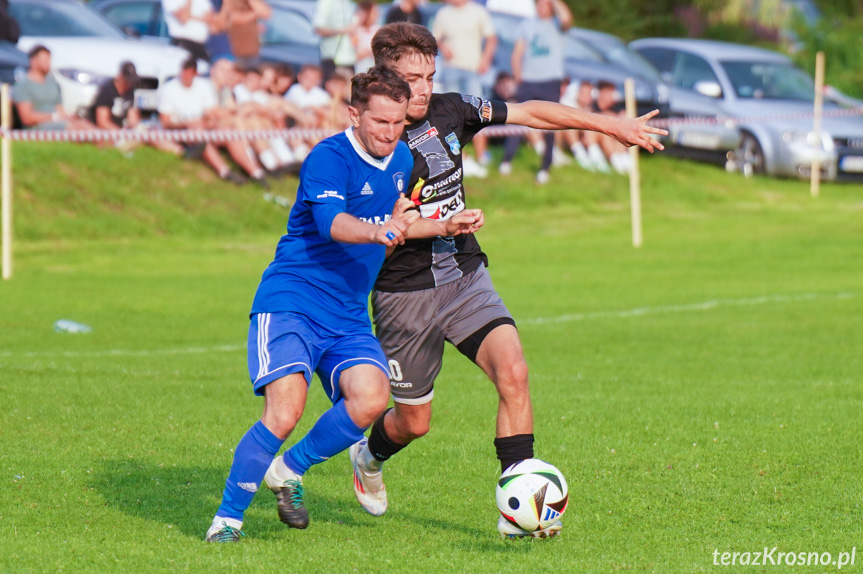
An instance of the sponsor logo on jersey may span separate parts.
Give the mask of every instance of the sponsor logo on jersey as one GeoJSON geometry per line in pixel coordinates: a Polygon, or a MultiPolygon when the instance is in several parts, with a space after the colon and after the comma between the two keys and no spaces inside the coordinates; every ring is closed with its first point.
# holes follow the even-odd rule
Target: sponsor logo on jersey
{"type": "Polygon", "coordinates": [[[237,483],[237,486],[246,491],[252,493],[256,493],[258,489],[258,485],[254,483],[249,483],[244,482],[240,483],[237,483]]]}
{"type": "Polygon", "coordinates": [[[399,193],[404,193],[406,184],[405,183],[406,178],[404,173],[399,172],[394,174],[393,173],[393,178],[396,188],[399,193]]]}
{"type": "Polygon", "coordinates": [[[420,205],[429,201],[444,189],[453,185],[457,186],[461,179],[462,173],[462,169],[460,166],[455,172],[446,178],[433,184],[426,185],[426,180],[419,178],[412,191],[411,195],[411,199],[416,205],[420,205]]]}
{"type": "Polygon", "coordinates": [[[390,383],[392,387],[404,389],[413,387],[412,383],[410,382],[392,381],[391,379],[390,383]]]}
{"type": "Polygon", "coordinates": [[[380,216],[362,217],[358,217],[358,219],[364,222],[373,224],[381,226],[391,219],[391,214],[386,214],[388,215],[380,216]]]}
{"type": "Polygon", "coordinates": [[[465,209],[464,196],[464,192],[460,189],[454,196],[441,200],[420,205],[420,215],[425,218],[436,220],[446,220],[465,209]]]}
{"type": "MultiPolygon", "coordinates": [[[[425,161],[429,170],[428,177],[433,178],[444,174],[449,170],[455,168],[455,164],[438,136],[438,131],[427,120],[420,127],[407,131],[409,146],[413,149],[414,153],[419,152],[425,161]]],[[[419,159],[415,156],[415,162],[419,159]]]]}
{"type": "Polygon", "coordinates": [[[408,145],[410,149],[414,149],[430,139],[437,136],[439,132],[435,127],[430,127],[429,129],[414,137],[412,132],[411,137],[413,138],[408,141],[408,145]]]}
{"type": "Polygon", "coordinates": [[[455,155],[460,155],[460,143],[455,133],[451,133],[445,137],[445,140],[449,146],[451,151],[455,155]]]}
{"type": "Polygon", "coordinates": [[[366,181],[363,186],[362,190],[361,191],[361,195],[373,195],[374,192],[368,182],[369,181],[366,181]]]}
{"type": "Polygon", "coordinates": [[[344,200],[344,198],[338,191],[328,190],[317,196],[317,199],[334,198],[341,200],[344,200]]]}

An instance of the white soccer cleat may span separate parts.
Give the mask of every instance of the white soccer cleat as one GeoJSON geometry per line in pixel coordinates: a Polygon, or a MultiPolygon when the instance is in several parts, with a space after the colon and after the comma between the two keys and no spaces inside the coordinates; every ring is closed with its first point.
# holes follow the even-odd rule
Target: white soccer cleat
{"type": "Polygon", "coordinates": [[[388,504],[385,486],[382,480],[382,470],[375,472],[369,472],[364,469],[359,456],[361,451],[367,443],[367,438],[363,439],[352,445],[349,450],[350,459],[353,467],[353,473],[354,491],[358,501],[364,510],[374,516],[381,516],[386,512],[388,504]]]}
{"type": "Polygon", "coordinates": [[[503,539],[512,539],[529,537],[538,538],[551,538],[559,535],[562,529],[562,524],[560,519],[544,529],[533,531],[526,531],[506,520],[503,516],[499,516],[497,528],[499,533],[503,539]]]}

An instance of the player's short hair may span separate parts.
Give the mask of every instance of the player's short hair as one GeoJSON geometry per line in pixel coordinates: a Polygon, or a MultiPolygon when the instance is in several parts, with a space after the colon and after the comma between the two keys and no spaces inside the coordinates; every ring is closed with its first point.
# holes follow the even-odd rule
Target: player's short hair
{"type": "Polygon", "coordinates": [[[194,69],[197,73],[197,60],[194,56],[190,56],[184,60],[181,65],[181,70],[184,71],[190,69],[194,69]]]}
{"type": "Polygon", "coordinates": [[[416,54],[426,57],[435,58],[438,53],[438,47],[436,39],[428,29],[421,25],[404,22],[399,22],[383,25],[373,37],[371,46],[373,55],[376,65],[391,65],[410,55],[416,54]]]}
{"type": "Polygon", "coordinates": [[[599,91],[603,91],[609,89],[616,89],[616,85],[613,83],[606,80],[602,80],[597,83],[597,88],[599,91]]]}
{"type": "Polygon", "coordinates": [[[380,66],[374,66],[366,72],[355,75],[352,80],[351,89],[351,106],[357,108],[367,106],[371,97],[375,95],[384,96],[397,102],[404,102],[410,99],[411,92],[409,84],[393,71],[388,68],[380,66]]]}

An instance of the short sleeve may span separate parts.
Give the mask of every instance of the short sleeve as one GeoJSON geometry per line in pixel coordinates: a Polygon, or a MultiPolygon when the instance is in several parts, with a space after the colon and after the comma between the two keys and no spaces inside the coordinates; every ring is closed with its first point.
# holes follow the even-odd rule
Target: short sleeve
{"type": "Polygon", "coordinates": [[[205,111],[213,109],[218,107],[218,102],[215,89],[210,81],[201,78],[200,86],[201,109],[205,111]]]}
{"type": "Polygon", "coordinates": [[[329,28],[331,4],[330,0],[317,0],[316,8],[312,24],[316,28],[329,28]]]}
{"type": "Polygon", "coordinates": [[[459,95],[460,101],[456,101],[459,110],[459,114],[463,120],[466,127],[473,128],[475,132],[486,126],[502,124],[506,123],[507,113],[506,103],[496,100],[490,100],[484,99],[478,96],[468,95],[459,95]]]}
{"type": "Polygon", "coordinates": [[[33,98],[29,88],[30,87],[29,82],[19,82],[13,86],[12,91],[12,97],[13,101],[18,102],[32,102],[33,98]]]}
{"type": "Polygon", "coordinates": [[[161,114],[165,114],[170,115],[174,113],[175,109],[175,103],[172,96],[172,85],[170,82],[163,85],[162,87],[157,93],[158,102],[157,107],[157,111],[161,114]]]}
{"type": "Polygon", "coordinates": [[[495,35],[495,30],[489,13],[486,9],[479,5],[482,11],[481,29],[483,38],[487,38],[495,35]]]}
{"type": "Polygon", "coordinates": [[[94,108],[105,107],[112,107],[114,102],[113,103],[114,96],[112,93],[112,85],[113,80],[109,79],[101,85],[96,97],[94,105],[94,108]]]}

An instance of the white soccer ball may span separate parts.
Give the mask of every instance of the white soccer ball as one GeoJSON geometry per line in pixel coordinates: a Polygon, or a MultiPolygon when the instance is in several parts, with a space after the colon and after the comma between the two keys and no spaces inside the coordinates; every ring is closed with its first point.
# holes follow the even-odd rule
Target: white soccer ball
{"type": "Polygon", "coordinates": [[[496,487],[496,501],[498,509],[505,520],[522,529],[529,532],[545,529],[561,518],[566,509],[568,501],[568,488],[565,478],[555,466],[538,459],[528,459],[509,467],[501,476],[496,487]]]}

